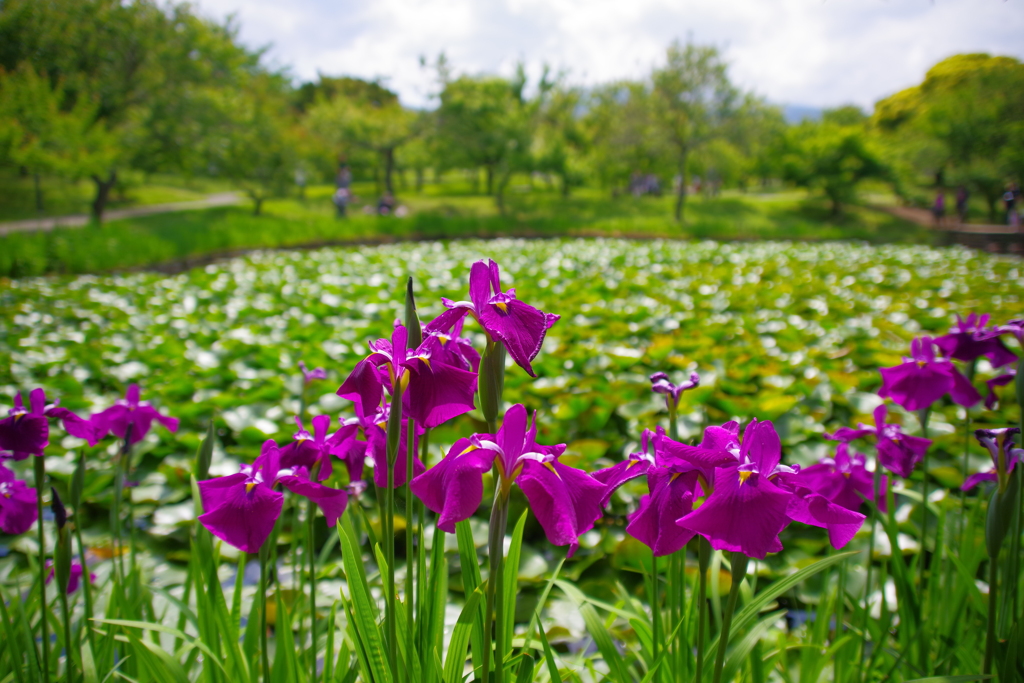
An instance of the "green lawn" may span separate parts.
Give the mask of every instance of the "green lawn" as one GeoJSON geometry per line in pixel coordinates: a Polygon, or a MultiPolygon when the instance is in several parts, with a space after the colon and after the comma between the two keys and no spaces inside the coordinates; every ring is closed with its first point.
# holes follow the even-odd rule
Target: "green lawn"
{"type": "Polygon", "coordinates": [[[421,194],[410,189],[398,195],[410,212],[406,218],[380,217],[362,212],[376,197],[372,184],[355,184],[356,200],[346,220],[335,219],[330,186],[310,187],[305,197],[267,201],[262,216],[253,216],[250,205],[148,216],[77,229],[62,229],[47,233],[23,233],[0,237],[0,275],[15,277],[53,273],[89,273],[185,262],[240,250],[344,242],[510,236],[615,236],[731,240],[860,240],[876,243],[931,243],[931,231],[879,212],[852,206],[840,217],[830,217],[824,203],[797,191],[755,195],[728,192],[717,198],[692,197],[687,203],[685,224],[672,221],[673,197],[610,197],[606,192],[585,188],[566,199],[555,191],[523,184],[510,187],[504,215],[498,212],[492,197],[470,194],[466,185],[427,186],[421,194]]]}

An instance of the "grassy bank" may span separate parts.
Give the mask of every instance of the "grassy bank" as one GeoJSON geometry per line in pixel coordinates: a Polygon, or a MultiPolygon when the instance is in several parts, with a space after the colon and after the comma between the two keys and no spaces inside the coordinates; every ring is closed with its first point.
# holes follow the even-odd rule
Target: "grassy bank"
{"type": "Polygon", "coordinates": [[[764,239],[783,240],[862,240],[870,242],[929,243],[930,231],[885,214],[853,206],[840,217],[830,217],[824,205],[800,193],[754,194],[731,193],[715,198],[692,198],[687,204],[685,224],[680,225],[671,220],[672,198],[610,197],[596,190],[582,190],[566,199],[551,191],[518,186],[509,194],[504,215],[497,212],[492,198],[448,188],[429,187],[423,192],[400,195],[410,212],[405,219],[364,214],[362,208],[374,195],[371,186],[355,187],[358,200],[347,219],[337,220],[329,200],[331,187],[312,187],[305,198],[268,201],[262,216],[254,216],[246,205],[134,218],[77,229],[60,229],[46,233],[22,233],[0,237],[0,276],[17,277],[54,273],[88,273],[178,263],[242,250],[343,242],[509,236],[554,236],[571,235],[644,236],[728,240],[764,239]]]}

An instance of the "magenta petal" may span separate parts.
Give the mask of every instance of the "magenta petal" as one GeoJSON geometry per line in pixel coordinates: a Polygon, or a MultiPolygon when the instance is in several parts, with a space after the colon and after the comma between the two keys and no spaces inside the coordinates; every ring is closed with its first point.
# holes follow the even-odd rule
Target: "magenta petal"
{"type": "Polygon", "coordinates": [[[883,379],[883,384],[877,395],[889,398],[909,411],[917,411],[929,407],[952,388],[953,380],[947,368],[941,367],[950,364],[938,362],[926,363],[922,366],[915,361],[890,368],[879,369],[883,379]]]}
{"type": "Polygon", "coordinates": [[[14,473],[0,464],[0,530],[7,534],[16,535],[26,532],[37,520],[37,510],[36,489],[28,487],[24,481],[15,479],[14,473]]]}
{"type": "Polygon", "coordinates": [[[48,439],[49,427],[47,418],[41,414],[22,413],[0,420],[0,451],[9,451],[13,453],[16,460],[20,460],[31,455],[41,456],[48,445],[48,439]]]}
{"type": "Polygon", "coordinates": [[[483,475],[491,469],[495,455],[493,451],[473,447],[469,439],[464,438],[457,441],[442,460],[430,469],[413,479],[411,486],[412,492],[421,499],[426,507],[439,515],[438,527],[449,533],[454,533],[456,523],[467,519],[475,513],[483,500],[483,475]]]}
{"type": "Polygon", "coordinates": [[[994,470],[976,473],[970,476],[965,480],[961,488],[965,491],[972,489],[982,482],[987,481],[998,482],[998,473],[994,470]]]}
{"type": "Polygon", "coordinates": [[[672,554],[683,548],[695,533],[676,524],[676,520],[692,512],[693,494],[697,478],[697,472],[682,474],[671,472],[663,468],[652,468],[648,474],[650,494],[642,498],[638,510],[630,517],[626,532],[652,549],[653,554],[658,557],[672,554]]]}
{"type": "Polygon", "coordinates": [[[961,406],[970,407],[976,405],[982,398],[978,391],[974,388],[969,380],[955,368],[951,364],[952,386],[950,390],[950,395],[953,401],[961,406]]]}
{"type": "Polygon", "coordinates": [[[848,443],[871,434],[876,433],[874,429],[867,428],[861,429],[856,429],[848,427],[841,427],[833,433],[824,435],[829,439],[848,443]]]}
{"type": "Polygon", "coordinates": [[[906,478],[910,477],[917,463],[921,461],[925,453],[932,443],[929,439],[902,434],[896,439],[880,438],[877,445],[879,461],[881,465],[901,477],[906,478]]]}
{"type": "Polygon", "coordinates": [[[508,352],[515,362],[532,376],[536,376],[532,368],[531,362],[539,353],[548,328],[548,321],[544,312],[515,299],[503,302],[504,310],[496,304],[487,304],[482,310],[478,310],[478,316],[481,323],[493,337],[503,341],[508,352]]]}
{"type": "Polygon", "coordinates": [[[214,485],[217,479],[199,483],[204,506],[208,511],[199,516],[199,520],[214,536],[247,553],[257,553],[272,532],[283,505],[283,494],[263,485],[252,486],[250,491],[246,491],[245,475],[232,475],[220,479],[233,479],[241,476],[241,481],[231,485],[214,485]],[[219,501],[215,508],[211,509],[207,505],[219,501]]]}
{"type": "MultiPolygon", "coordinates": [[[[374,484],[382,489],[387,487],[387,470],[386,431],[377,425],[367,428],[368,442],[367,448],[374,462],[374,484]]],[[[407,459],[406,461],[407,445],[408,420],[403,419],[399,446],[394,469],[394,484],[396,488],[404,485],[406,479],[407,459]]],[[[414,454],[413,469],[413,476],[417,476],[425,471],[425,467],[416,455],[419,435],[415,433],[413,447],[414,454]]]]}
{"type": "Polygon", "coordinates": [[[680,526],[698,533],[707,538],[714,549],[741,552],[749,557],[762,559],[770,552],[779,552],[783,548],[778,535],[790,521],[786,511],[792,494],[782,490],[758,474],[751,474],[745,482],[741,484],[737,467],[717,469],[715,491],[699,508],[677,521],[680,526]]]}
{"type": "Polygon", "coordinates": [[[793,520],[814,526],[822,527],[827,529],[831,544],[838,549],[843,548],[855,535],[862,525],[865,519],[864,515],[829,502],[825,497],[811,492],[806,495],[793,495],[788,506],[787,513],[793,520]]]}
{"type": "Polygon", "coordinates": [[[362,414],[371,414],[380,404],[383,393],[383,387],[376,366],[368,360],[364,359],[356,364],[352,371],[336,392],[338,396],[357,402],[362,414]]]}
{"type": "MultiPolygon", "coordinates": [[[[483,261],[478,261],[472,264],[469,277],[469,296],[478,314],[485,306],[491,297],[491,282],[490,269],[487,263],[483,261]]],[[[499,293],[500,290],[496,289],[494,293],[499,293]]]]}
{"type": "Polygon", "coordinates": [[[325,516],[328,527],[334,527],[337,521],[344,512],[348,498],[346,491],[325,486],[294,475],[285,475],[278,477],[278,481],[291,492],[304,497],[314,502],[321,510],[325,516]]]}
{"type": "Polygon", "coordinates": [[[477,379],[477,374],[440,362],[427,362],[418,360],[413,362],[417,367],[409,381],[408,390],[403,397],[403,404],[409,416],[426,428],[434,428],[453,418],[473,410],[477,379]]]}
{"type": "Polygon", "coordinates": [[[74,437],[86,440],[91,447],[95,446],[102,437],[97,432],[95,424],[82,418],[68,409],[59,407],[54,407],[47,414],[61,420],[66,431],[70,435],[74,437]]]}
{"type": "Polygon", "coordinates": [[[771,421],[763,421],[759,422],[755,420],[747,426],[743,439],[742,448],[742,455],[746,455],[757,467],[757,470],[767,476],[775,470],[781,460],[781,441],[771,421]]]}
{"type": "Polygon", "coordinates": [[[700,446],[691,446],[674,441],[663,434],[660,434],[654,438],[656,464],[678,471],[694,470],[700,472],[707,481],[712,480],[716,468],[730,466],[736,464],[738,458],[732,452],[717,448],[713,449],[700,446]]]}
{"type": "Polygon", "coordinates": [[[629,458],[614,465],[591,473],[593,478],[605,485],[606,489],[601,501],[602,507],[606,506],[617,488],[626,482],[647,473],[650,466],[650,461],[639,457],[631,456],[629,458]]]}
{"type": "Polygon", "coordinates": [[[571,557],[578,547],[578,537],[593,528],[603,511],[601,501],[606,487],[584,472],[564,465],[556,461],[542,464],[536,461],[529,460],[524,463],[522,472],[516,480],[529,502],[531,509],[544,530],[550,542],[556,546],[569,545],[567,557],[571,557]]]}

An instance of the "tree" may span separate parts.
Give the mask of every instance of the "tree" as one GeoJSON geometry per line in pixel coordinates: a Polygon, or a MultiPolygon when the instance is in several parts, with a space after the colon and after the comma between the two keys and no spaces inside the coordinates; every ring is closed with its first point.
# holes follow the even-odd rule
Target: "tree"
{"type": "Polygon", "coordinates": [[[504,192],[513,172],[529,168],[532,126],[532,110],[524,97],[525,75],[521,67],[515,80],[510,81],[499,77],[476,77],[464,76],[446,82],[440,95],[440,105],[437,112],[438,137],[445,157],[452,166],[467,168],[484,168],[486,173],[487,193],[494,195],[499,210],[504,211],[504,192]]]}
{"type": "Polygon", "coordinates": [[[727,78],[726,67],[715,47],[697,46],[690,43],[682,47],[677,41],[669,47],[665,66],[652,72],[653,100],[655,121],[672,150],[677,173],[680,177],[674,213],[676,221],[682,222],[688,176],[688,161],[691,154],[712,139],[722,134],[724,123],[732,112],[738,93],[727,78]]]}
{"type": "Polygon", "coordinates": [[[553,174],[560,179],[562,196],[568,197],[572,187],[582,185],[584,178],[581,160],[590,147],[590,140],[578,113],[584,96],[580,89],[565,85],[561,78],[557,82],[549,83],[545,73],[538,97],[537,120],[533,144],[534,168],[539,171],[553,174]]]}
{"type": "MultiPolygon", "coordinates": [[[[396,165],[396,152],[420,133],[419,115],[402,107],[395,95],[385,90],[385,96],[380,96],[380,85],[369,83],[361,93],[350,85],[357,79],[338,79],[343,83],[349,84],[349,89],[334,89],[335,95],[330,99],[324,94],[308,109],[307,125],[333,148],[355,146],[368,150],[377,155],[384,175],[384,189],[394,195],[393,175],[396,165]]],[[[330,93],[331,88],[324,88],[323,92],[330,93]]]]}
{"type": "Polygon", "coordinates": [[[585,102],[585,112],[582,122],[587,137],[591,142],[589,158],[591,166],[601,185],[610,189],[615,196],[634,173],[649,174],[663,170],[670,161],[666,156],[667,147],[654,120],[651,94],[644,83],[632,81],[620,81],[595,88],[585,102]]]}
{"type": "Polygon", "coordinates": [[[107,163],[90,174],[97,190],[91,207],[95,219],[101,219],[120,169],[137,168],[146,171],[162,169],[192,171],[200,164],[199,144],[209,127],[207,118],[213,91],[237,85],[240,79],[259,70],[259,56],[238,46],[233,26],[214,24],[196,17],[188,4],[159,5],[153,0],[47,0],[6,0],[0,7],[0,67],[11,72],[27,62],[54,86],[61,82],[65,90],[64,109],[73,109],[80,98],[94,105],[92,125],[105,132],[102,143],[115,153],[108,155],[107,163]]]}
{"type": "Polygon", "coordinates": [[[948,179],[971,186],[988,201],[991,217],[995,217],[998,199],[1007,180],[1024,178],[1024,152],[1020,152],[1024,137],[1024,64],[1015,58],[982,54],[962,54],[943,60],[930,69],[921,84],[895,94],[877,103],[872,121],[885,140],[899,151],[910,167],[928,176],[930,182],[941,185],[948,179]]]}
{"type": "Polygon", "coordinates": [[[257,74],[245,88],[222,91],[220,101],[221,123],[217,131],[211,136],[210,161],[219,173],[230,179],[244,191],[254,203],[254,215],[260,215],[265,199],[285,194],[294,185],[294,174],[298,164],[297,146],[291,123],[289,107],[280,81],[266,74],[257,74]]]}
{"type": "Polygon", "coordinates": [[[106,167],[114,153],[105,130],[93,124],[95,116],[95,104],[80,96],[71,108],[63,108],[67,96],[62,82],[53,86],[28,63],[22,63],[12,74],[0,73],[0,158],[5,157],[15,165],[27,169],[34,177],[36,210],[43,211],[43,200],[40,175],[56,175],[74,179],[85,177],[106,167]]]}
{"type": "Polygon", "coordinates": [[[842,125],[827,116],[820,122],[806,121],[791,129],[786,137],[782,163],[784,178],[800,186],[822,191],[829,200],[832,216],[840,214],[843,205],[855,200],[857,185],[868,178],[888,179],[891,173],[868,138],[864,127],[859,125],[842,125]]]}

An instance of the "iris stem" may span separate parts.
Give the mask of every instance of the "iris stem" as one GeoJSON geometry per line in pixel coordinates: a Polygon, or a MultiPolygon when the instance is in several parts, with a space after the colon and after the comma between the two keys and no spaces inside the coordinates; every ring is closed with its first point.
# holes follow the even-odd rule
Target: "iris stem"
{"type": "MultiPolygon", "coordinates": [[[[496,490],[490,518],[488,551],[489,561],[489,574],[487,584],[484,630],[485,639],[492,639],[495,656],[494,683],[503,683],[504,600],[501,593],[503,580],[503,545],[507,522],[509,492],[504,489],[500,477],[496,477],[496,490]]],[[[492,646],[488,643],[484,646],[482,669],[482,681],[490,681],[491,656],[492,646]]]]}
{"type": "Polygon", "coordinates": [[[45,563],[46,551],[43,518],[45,479],[45,463],[44,456],[34,456],[33,460],[37,495],[37,517],[39,552],[40,619],[40,623],[42,646],[42,659],[41,666],[43,683],[49,683],[50,677],[50,645],[48,627],[48,613],[46,597],[46,570],[45,563]]]}
{"type": "Polygon", "coordinates": [[[730,556],[731,566],[731,586],[727,606],[723,616],[722,630],[720,634],[713,674],[713,683],[720,683],[724,662],[730,634],[731,620],[737,604],[741,584],[745,576],[748,562],[747,556],[739,552],[731,552],[730,556]]]}
{"type": "Polygon", "coordinates": [[[415,445],[415,419],[409,418],[407,428],[407,442],[406,477],[404,486],[406,523],[405,528],[406,572],[405,598],[406,602],[406,680],[411,680],[412,666],[414,619],[414,592],[413,530],[414,504],[411,489],[411,481],[413,477],[414,469],[413,465],[416,452],[415,445]]]}
{"type": "Polygon", "coordinates": [[[384,553],[388,564],[385,591],[387,618],[388,656],[393,678],[398,679],[397,636],[395,593],[394,554],[395,535],[394,528],[394,511],[395,505],[394,494],[395,464],[389,460],[385,496],[385,506],[384,553]]]}
{"type": "Polygon", "coordinates": [[[260,634],[261,656],[264,683],[270,683],[270,667],[267,632],[268,628],[267,611],[268,569],[268,561],[269,551],[268,544],[264,543],[259,552],[260,570],[259,596],[260,602],[260,634]]]}
{"type": "Polygon", "coordinates": [[[317,617],[316,606],[316,570],[315,537],[315,519],[317,507],[310,499],[307,503],[307,549],[309,573],[310,628],[311,648],[312,655],[310,664],[311,674],[310,681],[316,681],[317,653],[317,640],[316,621],[317,617]]]}
{"type": "Polygon", "coordinates": [[[64,629],[65,663],[65,681],[70,682],[75,680],[74,671],[74,664],[72,640],[71,620],[66,587],[58,585],[58,593],[61,604],[61,609],[64,629]]]}
{"type": "Polygon", "coordinates": [[[711,556],[711,548],[708,540],[702,536],[698,536],[698,567],[699,571],[698,608],[698,622],[696,668],[694,682],[701,683],[703,674],[705,647],[705,639],[707,619],[707,577],[711,556]]]}
{"type": "MultiPolygon", "coordinates": [[[[962,471],[962,477],[965,482],[967,480],[969,469],[970,434],[971,420],[969,408],[965,406],[963,466],[962,471]]],[[[969,383],[973,385],[976,372],[977,359],[973,359],[966,368],[966,376],[969,383]]],[[[966,528],[966,515],[962,515],[960,527],[960,544],[962,545],[964,541],[963,535],[966,528]]],[[[966,511],[966,492],[961,486],[960,496],[961,512],[966,511]]]]}
{"type": "MultiPolygon", "coordinates": [[[[660,601],[660,592],[657,558],[654,554],[652,548],[652,564],[649,602],[650,600],[652,627],[652,665],[658,659],[659,647],[662,638],[661,634],[660,601]]],[[[656,678],[661,680],[660,671],[656,678]]]]}
{"type": "Polygon", "coordinates": [[[997,585],[998,572],[997,567],[997,556],[990,557],[989,574],[989,606],[987,623],[986,644],[982,673],[986,675],[991,674],[996,636],[996,615],[998,610],[997,585]]]}
{"type": "Polygon", "coordinates": [[[75,533],[79,549],[79,554],[80,560],[83,570],[81,579],[83,588],[84,602],[84,621],[81,625],[80,630],[85,632],[93,651],[95,651],[94,639],[91,626],[93,615],[92,586],[90,574],[86,561],[86,547],[82,538],[80,512],[75,509],[75,533]]]}
{"type": "MultiPolygon", "coordinates": [[[[876,511],[878,502],[877,497],[881,487],[882,472],[881,465],[876,459],[873,477],[873,496],[875,505],[871,507],[871,525],[867,558],[866,577],[864,588],[864,610],[861,628],[861,646],[857,662],[862,662],[866,653],[866,648],[870,607],[871,584],[876,533],[876,529],[878,522],[876,511]]],[[[861,667],[862,681],[867,674],[867,669],[861,667]]]]}

